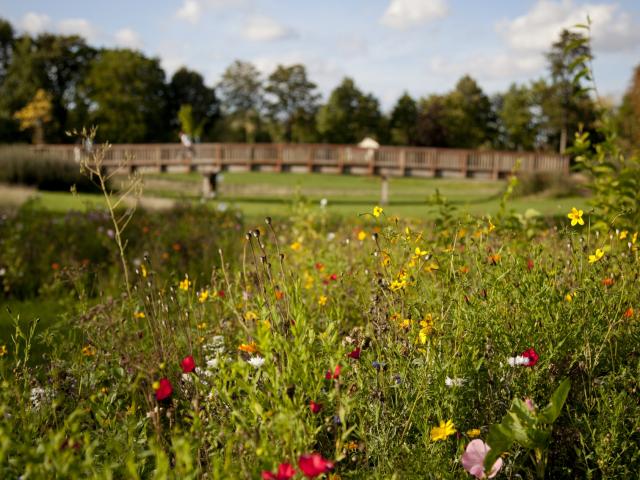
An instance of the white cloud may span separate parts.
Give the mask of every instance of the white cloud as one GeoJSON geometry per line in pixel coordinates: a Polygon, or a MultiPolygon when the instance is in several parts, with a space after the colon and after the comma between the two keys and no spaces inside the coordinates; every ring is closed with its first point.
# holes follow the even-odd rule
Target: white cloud
{"type": "Polygon", "coordinates": [[[41,33],[47,29],[48,29],[51,23],[51,20],[49,16],[45,14],[41,14],[33,12],[27,12],[19,23],[19,26],[29,34],[34,35],[41,33]]]}
{"type": "Polygon", "coordinates": [[[116,45],[126,48],[135,49],[140,49],[142,46],[142,42],[138,33],[130,28],[122,28],[115,33],[114,38],[116,45]]]}
{"type": "Polygon", "coordinates": [[[206,10],[217,8],[230,8],[243,6],[246,2],[245,0],[183,0],[181,7],[176,12],[176,17],[191,23],[194,24],[198,23],[206,10]]]}
{"type": "Polygon", "coordinates": [[[443,17],[447,15],[448,11],[447,0],[392,0],[380,21],[385,25],[393,28],[404,29],[425,24],[443,17]]]}
{"type": "Polygon", "coordinates": [[[294,31],[280,24],[272,18],[263,16],[253,16],[248,19],[242,31],[242,35],[249,40],[258,41],[270,41],[284,39],[295,35],[294,31]]]}
{"type": "Polygon", "coordinates": [[[498,23],[497,30],[505,39],[510,47],[519,51],[541,51],[548,50],[551,44],[557,40],[562,29],[568,29],[579,23],[585,23],[588,14],[592,21],[592,37],[594,49],[602,51],[616,51],[622,49],[630,49],[640,43],[640,24],[634,21],[628,13],[621,10],[617,4],[590,4],[578,5],[572,0],[538,0],[529,12],[523,15],[510,20],[504,20],[498,23]]]}
{"type": "Polygon", "coordinates": [[[534,52],[516,55],[512,53],[486,54],[480,54],[460,59],[456,59],[441,57],[434,57],[429,64],[430,73],[447,77],[460,77],[465,74],[469,74],[480,80],[492,80],[526,78],[539,71],[544,67],[545,61],[544,57],[541,53],[534,52]]]}
{"type": "Polygon", "coordinates": [[[202,7],[201,2],[194,0],[184,0],[182,5],[175,14],[179,18],[187,21],[194,24],[197,23],[201,15],[202,7]]]}
{"type": "Polygon", "coordinates": [[[70,18],[61,20],[56,25],[56,31],[61,34],[66,35],[80,35],[90,42],[92,42],[96,40],[98,36],[98,31],[88,20],[81,18],[70,18]]]}

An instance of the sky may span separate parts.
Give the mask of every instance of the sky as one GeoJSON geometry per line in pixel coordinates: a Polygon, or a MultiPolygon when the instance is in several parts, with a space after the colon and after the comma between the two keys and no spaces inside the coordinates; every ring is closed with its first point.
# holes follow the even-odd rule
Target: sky
{"type": "Polygon", "coordinates": [[[633,68],[640,63],[640,0],[605,1],[553,0],[131,0],[0,0],[0,16],[9,20],[19,32],[34,34],[45,31],[67,34],[82,34],[92,45],[138,49],[153,57],[158,57],[169,75],[182,66],[199,71],[210,86],[215,86],[227,66],[236,59],[253,62],[266,77],[279,64],[303,63],[324,97],[346,76],[352,77],[361,89],[378,97],[384,109],[389,110],[405,90],[416,98],[451,90],[462,75],[471,74],[489,94],[506,90],[511,83],[525,83],[546,75],[544,55],[561,30],[591,18],[595,76],[600,94],[619,100],[629,84],[633,68]]]}

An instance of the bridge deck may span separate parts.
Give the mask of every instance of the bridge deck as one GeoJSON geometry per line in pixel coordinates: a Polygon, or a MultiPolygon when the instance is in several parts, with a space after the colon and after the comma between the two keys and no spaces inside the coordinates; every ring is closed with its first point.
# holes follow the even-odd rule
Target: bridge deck
{"type": "MultiPolygon", "coordinates": [[[[519,160],[520,171],[531,172],[543,171],[565,173],[569,172],[569,158],[558,154],[413,147],[381,147],[377,149],[368,149],[347,145],[309,144],[228,144],[204,143],[196,145],[190,150],[179,144],[113,144],[106,153],[104,162],[105,168],[114,168],[120,164],[132,169],[156,170],[160,172],[179,169],[201,172],[205,174],[230,170],[290,172],[315,172],[362,175],[415,176],[455,176],[499,178],[508,175],[519,160]]],[[[31,148],[40,153],[52,155],[68,160],[76,159],[80,153],[75,145],[45,145],[31,148]]]]}

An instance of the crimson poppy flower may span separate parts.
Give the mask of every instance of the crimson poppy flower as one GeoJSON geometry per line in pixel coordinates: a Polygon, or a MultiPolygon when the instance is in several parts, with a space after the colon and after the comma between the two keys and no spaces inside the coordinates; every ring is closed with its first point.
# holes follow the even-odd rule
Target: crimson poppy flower
{"type": "Polygon", "coordinates": [[[154,385],[155,393],[157,400],[161,401],[170,397],[173,391],[171,383],[167,378],[161,378],[157,384],[158,385],[154,385]]]}
{"type": "Polygon", "coordinates": [[[281,463],[278,468],[277,472],[263,471],[261,474],[261,478],[264,480],[289,480],[295,475],[296,471],[293,466],[288,463],[281,463]]]}
{"type": "Polygon", "coordinates": [[[357,360],[360,359],[361,352],[361,348],[357,348],[355,349],[346,355],[350,358],[355,359],[357,360]]]}
{"type": "Polygon", "coordinates": [[[534,267],[534,263],[532,259],[528,259],[527,262],[527,268],[530,272],[534,267]]]}
{"type": "Polygon", "coordinates": [[[324,459],[319,453],[312,453],[314,454],[300,456],[298,462],[298,466],[304,475],[309,478],[314,478],[333,469],[333,464],[330,460],[324,459]]]}
{"type": "Polygon", "coordinates": [[[312,413],[316,414],[320,412],[322,408],[322,405],[313,401],[310,401],[309,407],[312,412],[312,413]]]}
{"type": "Polygon", "coordinates": [[[334,273],[330,275],[330,280],[335,281],[339,278],[338,277],[336,273],[334,273]]]}
{"type": "Polygon", "coordinates": [[[194,371],[196,365],[193,356],[190,355],[186,357],[181,361],[180,365],[182,369],[183,373],[189,373],[193,371],[194,371]]]}
{"type": "Polygon", "coordinates": [[[335,368],[333,373],[329,370],[327,371],[325,375],[325,379],[330,380],[339,378],[339,377],[341,370],[341,366],[338,364],[335,368]]]}
{"type": "Polygon", "coordinates": [[[523,357],[527,359],[528,359],[528,363],[523,366],[525,366],[532,367],[538,363],[539,357],[538,353],[532,348],[527,349],[529,350],[524,351],[521,355],[523,357]]]}
{"type": "Polygon", "coordinates": [[[225,297],[225,292],[224,290],[220,290],[217,292],[217,296],[222,298],[225,297]]]}

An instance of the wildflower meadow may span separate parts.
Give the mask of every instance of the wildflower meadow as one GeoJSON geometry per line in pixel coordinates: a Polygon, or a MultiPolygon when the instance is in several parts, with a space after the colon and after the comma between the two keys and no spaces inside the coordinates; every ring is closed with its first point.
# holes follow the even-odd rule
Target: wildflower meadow
{"type": "Polygon", "coordinates": [[[640,213],[640,161],[616,148],[614,127],[603,117],[597,138],[579,131],[572,152],[573,166],[585,175],[591,195],[559,216],[546,217],[531,211],[519,214],[509,206],[520,175],[516,169],[506,182],[496,215],[470,215],[438,195],[432,218],[398,217],[388,205],[363,205],[360,215],[336,217],[329,202],[294,201],[280,217],[246,217],[232,208],[213,208],[208,203],[188,204],[163,212],[136,210],[123,201],[143,188],[143,178],[134,172],[120,189],[108,188],[98,146],[82,165],[82,172],[102,193],[103,207],[82,212],[50,213],[33,202],[0,213],[0,278],[3,301],[0,344],[0,477],[8,479],[94,478],[105,479],[484,479],[632,479],[640,472],[640,213]]]}

